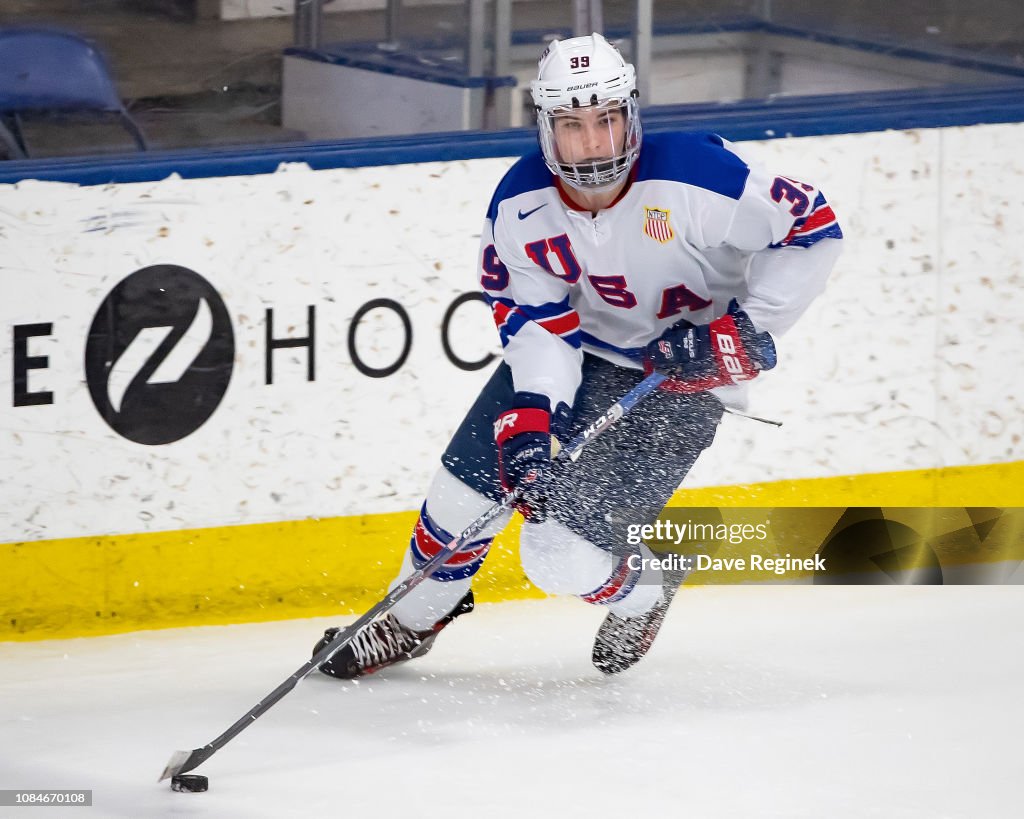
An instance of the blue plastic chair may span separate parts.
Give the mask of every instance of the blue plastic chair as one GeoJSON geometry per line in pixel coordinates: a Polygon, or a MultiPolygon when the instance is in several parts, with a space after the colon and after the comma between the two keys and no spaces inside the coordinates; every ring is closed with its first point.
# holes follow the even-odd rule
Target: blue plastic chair
{"type": "Polygon", "coordinates": [[[57,30],[33,28],[0,28],[0,141],[6,144],[9,155],[18,158],[29,157],[21,127],[21,115],[25,113],[64,112],[87,112],[115,114],[132,137],[139,151],[148,150],[145,138],[119,98],[104,58],[91,43],[77,35],[57,30]]]}

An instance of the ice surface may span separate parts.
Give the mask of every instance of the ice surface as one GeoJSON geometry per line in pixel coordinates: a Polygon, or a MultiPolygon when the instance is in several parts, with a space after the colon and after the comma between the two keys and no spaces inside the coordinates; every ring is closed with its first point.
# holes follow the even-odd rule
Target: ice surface
{"type": "Polygon", "coordinates": [[[648,659],[618,678],[603,679],[589,664],[590,644],[602,612],[577,601],[556,599],[483,606],[447,630],[429,657],[355,684],[314,675],[197,771],[211,778],[207,794],[177,794],[155,780],[173,751],[206,744],[304,662],[328,619],[170,630],[98,638],[0,645],[0,788],[91,788],[95,805],[72,816],[283,817],[297,815],[372,817],[570,817],[621,816],[752,817],[1017,817],[1021,795],[1024,669],[1020,643],[1024,598],[1019,587],[744,587],[683,588],[648,659]]]}

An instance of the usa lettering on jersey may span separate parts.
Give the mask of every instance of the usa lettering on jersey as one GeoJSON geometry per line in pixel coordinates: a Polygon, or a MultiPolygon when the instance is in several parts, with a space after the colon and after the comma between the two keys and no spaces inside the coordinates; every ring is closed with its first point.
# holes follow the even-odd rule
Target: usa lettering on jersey
{"type": "MultiPolygon", "coordinates": [[[[492,198],[482,234],[480,284],[493,312],[505,354],[519,387],[571,403],[583,350],[626,367],[641,368],[644,347],[681,319],[702,326],[724,314],[730,298],[736,298],[760,330],[775,332],[792,324],[820,289],[839,250],[821,250],[842,235],[834,211],[816,187],[744,162],[735,147],[710,134],[654,134],[646,137],[630,186],[614,205],[596,214],[575,209],[557,186],[538,153],[523,158],[510,170],[492,198]],[[762,303],[755,278],[771,276],[778,267],[787,286],[763,288],[772,295],[762,303]]],[[[729,351],[718,349],[726,370],[744,380],[729,351]]]]}

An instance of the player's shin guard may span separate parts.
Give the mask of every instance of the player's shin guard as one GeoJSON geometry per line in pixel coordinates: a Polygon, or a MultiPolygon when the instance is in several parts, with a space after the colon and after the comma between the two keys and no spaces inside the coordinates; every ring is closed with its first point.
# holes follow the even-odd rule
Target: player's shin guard
{"type": "MultiPolygon", "coordinates": [[[[457,617],[472,611],[474,606],[471,579],[482,564],[494,536],[507,522],[509,514],[496,520],[475,539],[455,554],[412,592],[397,602],[386,615],[366,625],[350,642],[320,668],[324,674],[349,679],[372,673],[386,667],[425,655],[432,647],[438,633],[457,617]]],[[[410,575],[454,539],[452,532],[459,532],[494,504],[475,492],[442,468],[435,477],[417,520],[401,569],[391,587],[410,575]]],[[[314,650],[314,654],[336,635],[339,629],[329,629],[314,650]]]]}
{"type": "Polygon", "coordinates": [[[606,606],[611,613],[624,618],[639,616],[651,610],[662,598],[662,571],[651,567],[650,559],[654,555],[646,545],[640,544],[636,552],[616,556],[609,575],[596,587],[580,595],[585,602],[606,606]]]}
{"type": "Polygon", "coordinates": [[[524,522],[520,538],[520,558],[524,571],[533,584],[547,593],[579,595],[607,579],[613,560],[611,554],[594,546],[591,542],[571,531],[562,524],[552,519],[539,523],[528,521],[524,522]]]}
{"type": "MultiPolygon", "coordinates": [[[[459,532],[494,504],[492,500],[476,492],[442,468],[435,475],[415,526],[401,569],[392,584],[392,588],[439,551],[459,532]]],[[[400,623],[411,629],[419,631],[431,628],[454,609],[465,597],[469,590],[472,577],[482,565],[494,536],[506,525],[511,512],[495,520],[473,541],[393,607],[392,613],[400,623]]]]}
{"type": "Polygon", "coordinates": [[[524,523],[520,543],[521,560],[526,574],[534,584],[548,593],[577,595],[586,602],[605,606],[625,618],[649,611],[661,598],[661,570],[650,568],[650,561],[641,561],[652,556],[652,552],[643,544],[638,552],[628,555],[617,555],[608,550],[600,548],[556,521],[550,519],[542,523],[524,523]]]}

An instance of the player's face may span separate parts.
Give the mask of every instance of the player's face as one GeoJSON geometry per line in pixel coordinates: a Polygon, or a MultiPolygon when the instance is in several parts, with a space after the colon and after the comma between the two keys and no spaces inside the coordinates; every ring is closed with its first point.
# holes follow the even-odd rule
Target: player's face
{"type": "Polygon", "coordinates": [[[560,161],[567,163],[583,163],[608,160],[622,153],[625,138],[626,122],[623,108],[617,105],[609,107],[596,106],[566,110],[555,114],[552,124],[554,138],[560,161]]]}

